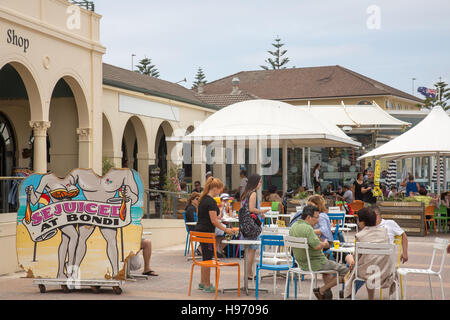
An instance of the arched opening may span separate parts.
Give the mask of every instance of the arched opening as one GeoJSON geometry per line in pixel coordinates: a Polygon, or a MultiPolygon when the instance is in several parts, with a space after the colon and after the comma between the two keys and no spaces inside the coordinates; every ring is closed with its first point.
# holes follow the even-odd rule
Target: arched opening
{"type": "MultiPolygon", "coordinates": [[[[30,126],[30,120],[42,120],[42,107],[39,90],[29,70],[23,65],[17,62],[11,62],[0,68],[0,176],[6,177],[30,175],[33,169],[33,148],[32,129],[30,126]]],[[[0,212],[12,212],[16,211],[18,204],[16,193],[18,184],[7,181],[0,181],[0,212]]]]}
{"type": "Polygon", "coordinates": [[[146,132],[143,124],[140,118],[136,116],[132,116],[127,122],[125,126],[122,138],[122,167],[133,169],[139,172],[143,178],[146,188],[148,183],[148,159],[146,160],[144,156],[148,154],[148,142],[146,132]]]}
{"type": "Polygon", "coordinates": [[[170,147],[166,141],[166,137],[169,137],[173,135],[173,129],[170,124],[166,121],[161,123],[158,129],[156,137],[155,149],[156,160],[156,164],[160,169],[160,186],[163,187],[165,186],[165,178],[168,174],[169,162],[171,154],[170,153],[170,147]]]}
{"type": "Polygon", "coordinates": [[[79,139],[77,133],[78,124],[79,124],[77,105],[73,91],[65,79],[61,78],[54,87],[50,103],[49,114],[49,119],[51,126],[48,130],[48,134],[51,142],[49,170],[58,176],[63,177],[68,174],[71,170],[80,166],[79,161],[79,139]]]}
{"type": "MultiPolygon", "coordinates": [[[[193,144],[191,143],[184,143],[183,146],[183,161],[184,179],[186,183],[193,183],[192,178],[192,174],[193,152],[193,144]]],[[[193,126],[189,126],[186,130],[185,135],[187,135],[193,132],[194,128],[193,126]]]]}
{"type": "Polygon", "coordinates": [[[117,162],[115,158],[113,136],[111,126],[109,121],[107,117],[103,113],[102,118],[102,166],[103,168],[101,173],[106,174],[109,169],[113,167],[121,167],[122,164],[117,162]]]}

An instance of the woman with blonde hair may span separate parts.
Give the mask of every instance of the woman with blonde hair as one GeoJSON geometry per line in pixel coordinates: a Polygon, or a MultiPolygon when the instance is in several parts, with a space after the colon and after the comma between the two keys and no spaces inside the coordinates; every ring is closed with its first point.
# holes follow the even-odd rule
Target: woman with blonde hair
{"type": "MultiPolygon", "coordinates": [[[[220,215],[220,211],[214,198],[220,195],[224,187],[223,183],[219,178],[209,177],[199,200],[198,215],[198,221],[195,230],[196,232],[215,233],[215,228],[218,228],[228,234],[234,234],[233,230],[225,227],[219,222],[218,217],[220,215]]],[[[201,267],[201,282],[199,285],[199,289],[203,290],[210,293],[215,292],[215,288],[211,285],[210,278],[210,268],[201,267]]],[[[205,244],[201,243],[202,259],[204,261],[213,260],[214,254],[214,249],[213,244],[205,244]]]]}
{"type": "Polygon", "coordinates": [[[334,239],[331,229],[331,225],[330,220],[328,216],[328,209],[326,208],[325,201],[323,197],[319,195],[313,195],[308,198],[307,201],[308,205],[313,205],[319,208],[320,212],[319,218],[319,222],[314,226],[314,231],[316,234],[322,241],[327,240],[332,243],[334,239]]]}

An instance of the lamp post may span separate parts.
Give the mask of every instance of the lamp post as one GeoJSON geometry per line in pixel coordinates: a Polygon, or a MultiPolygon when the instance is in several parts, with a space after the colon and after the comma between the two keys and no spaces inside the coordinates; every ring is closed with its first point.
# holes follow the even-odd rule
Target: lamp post
{"type": "Polygon", "coordinates": [[[134,57],[137,55],[133,54],[132,53],[131,60],[131,71],[134,71],[134,57]]]}

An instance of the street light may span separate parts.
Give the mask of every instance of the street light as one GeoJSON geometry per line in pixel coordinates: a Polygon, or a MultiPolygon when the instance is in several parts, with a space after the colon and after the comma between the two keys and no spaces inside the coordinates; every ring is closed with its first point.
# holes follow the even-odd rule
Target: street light
{"type": "Polygon", "coordinates": [[[178,84],[182,82],[187,82],[187,80],[185,77],[184,79],[177,82],[175,83],[178,84]]]}
{"type": "Polygon", "coordinates": [[[131,71],[134,71],[134,57],[137,55],[133,54],[132,53],[131,60],[131,71]]]}

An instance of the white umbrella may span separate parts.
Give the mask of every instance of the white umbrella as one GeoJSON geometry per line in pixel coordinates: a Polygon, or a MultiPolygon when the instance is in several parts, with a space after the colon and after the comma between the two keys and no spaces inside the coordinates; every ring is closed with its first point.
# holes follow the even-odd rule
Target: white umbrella
{"type": "MultiPolygon", "coordinates": [[[[450,157],[450,118],[441,106],[435,106],[425,118],[414,127],[401,135],[381,146],[358,158],[358,160],[369,157],[389,159],[399,159],[412,157],[431,156],[438,158],[441,156],[450,157]]],[[[440,183],[438,183],[438,194],[440,191],[440,183]]]]}
{"type": "MultiPolygon", "coordinates": [[[[233,143],[237,146],[254,144],[260,151],[260,144],[267,142],[268,149],[275,143],[275,148],[279,148],[285,140],[291,147],[309,147],[313,146],[324,147],[361,147],[360,143],[353,140],[335,125],[328,122],[303,109],[284,102],[259,99],[237,103],[221,109],[206,119],[189,135],[180,135],[166,138],[167,141],[183,142],[196,141],[205,144],[212,143],[225,144],[233,143]]],[[[257,170],[263,174],[268,174],[269,169],[262,172],[261,163],[257,156],[257,170]]]]}

